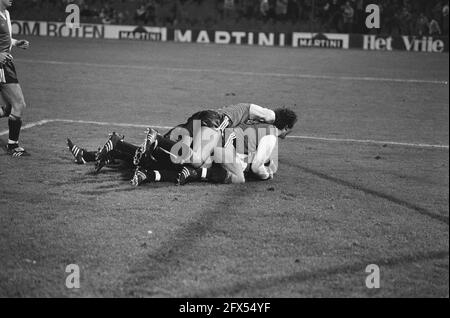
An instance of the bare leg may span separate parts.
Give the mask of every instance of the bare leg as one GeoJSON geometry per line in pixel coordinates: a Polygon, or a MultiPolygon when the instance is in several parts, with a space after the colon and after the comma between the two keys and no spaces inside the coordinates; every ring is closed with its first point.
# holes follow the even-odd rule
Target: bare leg
{"type": "Polygon", "coordinates": [[[11,106],[3,97],[0,90],[0,118],[7,117],[8,117],[11,111],[11,106]]]}
{"type": "Polygon", "coordinates": [[[20,84],[14,83],[10,84],[2,84],[0,92],[4,101],[11,106],[11,113],[9,116],[9,138],[8,145],[17,145],[19,140],[20,132],[22,124],[22,120],[21,118],[26,107],[26,106],[22,90],[20,84]]]}
{"type": "Polygon", "coordinates": [[[231,180],[233,184],[245,183],[245,178],[243,169],[242,165],[236,157],[234,147],[229,147],[225,148],[214,148],[214,162],[219,163],[231,174],[231,180]]]}
{"type": "Polygon", "coordinates": [[[12,83],[10,84],[2,84],[0,92],[2,96],[2,100],[11,107],[11,114],[17,117],[21,118],[26,107],[26,105],[22,90],[20,84],[16,83],[12,83]]]}

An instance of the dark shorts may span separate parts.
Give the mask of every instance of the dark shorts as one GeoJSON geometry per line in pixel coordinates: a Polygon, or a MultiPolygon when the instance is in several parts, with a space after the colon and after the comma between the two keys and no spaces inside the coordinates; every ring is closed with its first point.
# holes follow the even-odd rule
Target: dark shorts
{"type": "Polygon", "coordinates": [[[17,76],[17,74],[14,63],[11,61],[9,61],[4,64],[0,66],[0,84],[15,84],[19,83],[17,76]]]}

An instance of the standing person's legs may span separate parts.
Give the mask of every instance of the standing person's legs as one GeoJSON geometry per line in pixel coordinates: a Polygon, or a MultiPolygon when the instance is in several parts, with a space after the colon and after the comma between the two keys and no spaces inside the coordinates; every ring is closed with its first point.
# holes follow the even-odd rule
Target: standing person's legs
{"type": "MultiPolygon", "coordinates": [[[[8,150],[12,150],[18,148],[20,133],[22,125],[22,118],[26,105],[25,101],[21,87],[19,83],[8,83],[4,84],[1,84],[0,93],[2,97],[6,104],[10,106],[10,111],[8,123],[9,125],[9,131],[8,150]]],[[[22,155],[24,152],[22,150],[22,155]]]]}

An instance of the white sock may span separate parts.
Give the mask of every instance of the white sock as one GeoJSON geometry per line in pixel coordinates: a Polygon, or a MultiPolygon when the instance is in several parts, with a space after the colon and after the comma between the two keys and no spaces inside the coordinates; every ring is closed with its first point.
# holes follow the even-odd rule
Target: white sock
{"type": "Polygon", "coordinates": [[[161,180],[161,173],[160,175],[159,171],[154,171],[155,175],[155,181],[158,182],[161,180]]]}
{"type": "Polygon", "coordinates": [[[9,139],[8,142],[9,146],[10,145],[18,144],[20,142],[16,141],[13,141],[9,139]]]}
{"type": "Polygon", "coordinates": [[[202,168],[201,177],[202,179],[206,179],[207,177],[207,168],[202,168]]]}

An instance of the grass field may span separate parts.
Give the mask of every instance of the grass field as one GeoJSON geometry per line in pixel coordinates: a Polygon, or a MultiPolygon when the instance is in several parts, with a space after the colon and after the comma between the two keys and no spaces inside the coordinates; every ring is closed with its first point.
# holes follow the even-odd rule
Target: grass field
{"type": "MultiPolygon", "coordinates": [[[[0,297],[111,297],[445,297],[449,295],[449,90],[449,55],[227,46],[161,43],[30,38],[32,46],[28,51],[15,52],[16,63],[28,106],[25,120],[30,126],[22,132],[23,144],[33,156],[16,160],[0,153],[0,297]],[[193,112],[203,108],[215,108],[236,102],[251,102],[270,107],[289,106],[299,113],[299,121],[291,138],[280,143],[280,170],[273,181],[234,186],[199,184],[177,187],[170,184],[149,185],[135,190],[128,183],[129,174],[107,169],[97,176],[92,174],[92,167],[74,165],[65,145],[67,136],[82,146],[95,149],[102,144],[111,130],[122,133],[132,142],[141,142],[145,125],[170,126],[180,123],[193,112]],[[365,287],[365,267],[370,264],[380,265],[381,289],[370,290],[365,287]],[[65,267],[77,263],[81,270],[81,289],[67,290],[65,267]]],[[[0,121],[0,139],[6,140],[7,121],[0,121]]]]}

